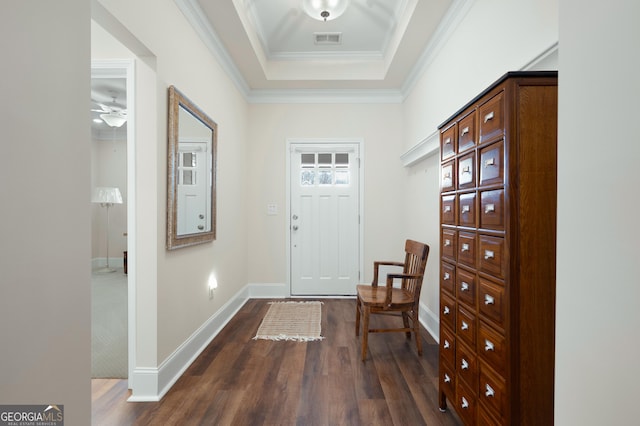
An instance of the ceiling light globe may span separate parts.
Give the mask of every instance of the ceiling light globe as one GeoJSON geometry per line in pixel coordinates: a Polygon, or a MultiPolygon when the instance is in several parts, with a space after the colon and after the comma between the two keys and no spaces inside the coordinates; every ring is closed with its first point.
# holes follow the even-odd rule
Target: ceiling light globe
{"type": "Polygon", "coordinates": [[[337,18],[343,14],[348,6],[350,0],[302,0],[303,9],[307,15],[314,19],[322,21],[329,21],[337,18]]]}

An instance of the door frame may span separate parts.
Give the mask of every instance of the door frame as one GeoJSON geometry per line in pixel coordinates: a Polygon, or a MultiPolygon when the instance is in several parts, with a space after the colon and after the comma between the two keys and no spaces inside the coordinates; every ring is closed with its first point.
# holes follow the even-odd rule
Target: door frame
{"type": "Polygon", "coordinates": [[[133,388],[132,380],[136,361],[136,293],[137,261],[136,239],[137,235],[136,220],[136,184],[135,151],[136,147],[135,134],[135,61],[131,59],[113,59],[109,60],[91,60],[91,79],[108,78],[126,78],[127,106],[127,219],[127,306],[128,353],[127,357],[128,363],[127,369],[128,373],[127,381],[129,390],[133,388]]]}
{"type": "MultiPolygon", "coordinates": [[[[358,159],[359,163],[358,172],[358,179],[359,183],[358,187],[359,235],[358,248],[359,280],[362,280],[364,261],[364,170],[364,140],[361,138],[288,138],[286,141],[286,149],[285,153],[286,163],[286,225],[285,233],[286,243],[286,293],[289,298],[291,295],[291,225],[291,186],[292,182],[291,169],[291,159],[292,145],[298,144],[319,145],[317,146],[327,145],[354,144],[358,146],[358,159]]],[[[326,296],[328,298],[335,296],[326,296]]]]}

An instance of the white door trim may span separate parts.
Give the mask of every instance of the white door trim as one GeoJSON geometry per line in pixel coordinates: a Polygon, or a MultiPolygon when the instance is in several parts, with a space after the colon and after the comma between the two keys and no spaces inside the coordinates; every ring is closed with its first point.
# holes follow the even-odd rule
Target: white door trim
{"type": "Polygon", "coordinates": [[[285,159],[286,157],[286,213],[287,217],[286,222],[285,236],[286,240],[286,274],[287,284],[286,288],[287,296],[291,297],[291,250],[290,246],[291,236],[291,161],[290,153],[292,144],[314,144],[318,145],[353,144],[358,145],[360,162],[358,169],[359,171],[359,197],[358,201],[359,205],[358,209],[360,214],[359,227],[359,240],[358,244],[359,252],[359,261],[360,281],[362,279],[364,260],[364,197],[364,140],[361,138],[288,138],[286,142],[285,159]]]}

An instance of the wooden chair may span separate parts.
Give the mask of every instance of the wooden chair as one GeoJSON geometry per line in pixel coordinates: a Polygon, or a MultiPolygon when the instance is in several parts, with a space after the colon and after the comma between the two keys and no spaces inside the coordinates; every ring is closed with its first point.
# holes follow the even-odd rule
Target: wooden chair
{"type": "Polygon", "coordinates": [[[362,359],[364,363],[366,356],[369,332],[405,332],[407,337],[411,339],[411,332],[414,331],[418,354],[422,356],[422,348],[419,333],[419,322],[418,318],[420,294],[429,251],[428,245],[411,240],[407,240],[405,244],[405,262],[374,261],[374,277],[371,285],[357,285],[356,314],[356,337],[359,333],[361,315],[363,322],[362,359]],[[402,317],[404,327],[400,328],[374,329],[369,329],[370,314],[388,314],[402,317]],[[378,274],[380,265],[403,266],[403,272],[388,274],[386,280],[386,287],[378,287],[378,274]],[[393,287],[393,279],[401,279],[401,286],[397,288],[393,287]]]}

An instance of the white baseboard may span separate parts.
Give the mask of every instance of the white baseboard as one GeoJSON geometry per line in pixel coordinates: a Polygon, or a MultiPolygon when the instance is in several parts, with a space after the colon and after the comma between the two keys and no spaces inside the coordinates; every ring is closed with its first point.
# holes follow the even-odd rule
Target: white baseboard
{"type": "MultiPolygon", "coordinates": [[[[92,258],[91,263],[92,269],[96,269],[100,268],[105,267],[107,262],[105,256],[100,258],[92,258]]],[[[124,268],[124,261],[122,257],[118,258],[109,257],[109,263],[110,267],[117,268],[124,268]]]]}
{"type": "Polygon", "coordinates": [[[127,401],[134,402],[159,402],[184,372],[250,298],[285,298],[287,293],[285,284],[251,284],[244,287],[219,310],[215,313],[179,347],[164,361],[156,368],[134,368],[131,380],[132,394],[127,401]]]}
{"type": "Polygon", "coordinates": [[[435,313],[428,308],[425,304],[421,302],[420,304],[419,317],[419,321],[434,339],[437,342],[439,342],[439,313],[435,313]]]}

